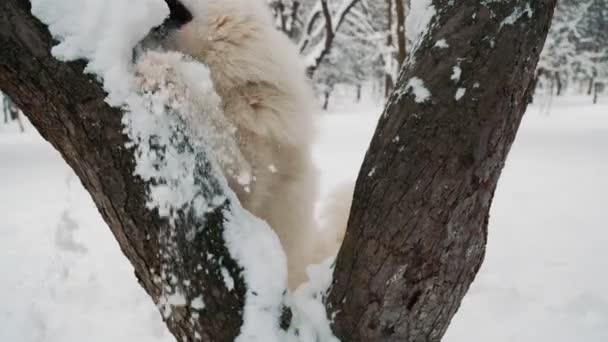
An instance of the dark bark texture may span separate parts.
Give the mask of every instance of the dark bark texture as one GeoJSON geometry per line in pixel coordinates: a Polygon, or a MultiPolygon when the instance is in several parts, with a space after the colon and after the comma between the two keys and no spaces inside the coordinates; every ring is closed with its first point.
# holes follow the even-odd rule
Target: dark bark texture
{"type": "Polygon", "coordinates": [[[437,12],[427,34],[414,54],[414,61],[404,67],[375,133],[358,178],[346,237],[336,262],[333,285],[327,302],[328,312],[334,317],[333,330],[344,341],[440,341],[482,263],[486,247],[488,214],[499,176],[527,105],[539,53],[543,46],[552,16],[555,0],[456,1],[433,0],[437,12]],[[431,94],[427,101],[417,100],[409,84],[413,77],[420,79],[431,94]],[[435,42],[446,39],[449,48],[435,47],[435,42]],[[462,70],[461,77],[452,79],[454,66],[462,70]],[[455,95],[461,87],[467,91],[459,101],[455,95]]]}
{"type": "MultiPolygon", "coordinates": [[[[58,150],[76,173],[90,194],[126,256],[133,266],[139,282],[157,304],[162,304],[162,297],[178,291],[186,297],[187,305],[173,308],[171,315],[165,319],[169,328],[179,341],[195,341],[195,332],[202,341],[231,341],[239,334],[245,290],[239,268],[225,248],[222,233],[222,207],[206,217],[206,229],[189,242],[186,235],[190,227],[202,224],[188,212],[179,213],[181,218],[174,226],[146,208],[147,186],[137,177],[133,176],[134,166],[133,152],[125,147],[127,139],[122,133],[121,112],[104,103],[105,94],[94,78],[83,73],[84,63],[62,63],[50,55],[53,42],[46,27],[31,15],[29,0],[1,0],[0,7],[0,89],[11,97],[24,112],[43,137],[58,150]],[[228,269],[235,281],[235,290],[229,291],[225,286],[221,272],[222,267],[228,269]],[[205,310],[195,310],[188,304],[200,295],[204,297],[205,310]],[[189,281],[188,287],[175,282],[189,281]],[[170,270],[170,274],[161,275],[164,270],[170,270]],[[216,256],[207,260],[209,254],[216,256]]],[[[210,177],[205,172],[205,156],[201,156],[201,174],[197,177],[210,177]]]]}
{"type": "MultiPolygon", "coordinates": [[[[414,55],[415,63],[405,66],[375,134],[358,179],[346,240],[336,261],[335,280],[327,301],[335,333],[344,341],[439,341],[481,265],[486,244],[488,213],[497,181],[525,109],[537,60],[547,32],[555,0],[454,1],[433,0],[438,12],[432,22],[432,28],[414,55]],[[408,85],[413,77],[421,79],[431,94],[426,102],[416,98],[408,85]],[[435,41],[445,38],[450,48],[435,48],[435,41]],[[461,79],[451,79],[455,65],[462,69],[461,79]],[[467,89],[461,100],[455,97],[459,88],[467,89]],[[504,18],[520,13],[512,25],[504,18]]],[[[84,63],[66,63],[55,60],[49,53],[53,42],[46,28],[31,15],[28,0],[2,0],[0,6],[0,89],[14,100],[40,132],[63,156],[86,187],[134,269],[142,286],[158,305],[167,293],[182,292],[188,303],[202,294],[206,307],[198,311],[187,305],[175,308],[165,322],[179,341],[231,341],[239,333],[246,289],[237,264],[231,259],[222,237],[223,209],[230,207],[229,202],[205,218],[205,229],[187,242],[186,234],[191,226],[203,224],[185,210],[174,226],[146,208],[147,185],[134,175],[133,151],[125,147],[127,139],[122,133],[121,112],[104,103],[105,92],[93,78],[83,74],[84,63]],[[220,270],[224,266],[236,281],[234,290],[226,290],[220,270]],[[178,281],[162,276],[163,269],[175,274],[178,281]],[[190,283],[181,289],[182,280],[190,283]]],[[[210,176],[205,156],[200,155],[200,179],[210,176]]],[[[289,326],[291,316],[287,310],[280,325],[289,326]]],[[[201,191],[218,193],[216,188],[201,191]]]]}

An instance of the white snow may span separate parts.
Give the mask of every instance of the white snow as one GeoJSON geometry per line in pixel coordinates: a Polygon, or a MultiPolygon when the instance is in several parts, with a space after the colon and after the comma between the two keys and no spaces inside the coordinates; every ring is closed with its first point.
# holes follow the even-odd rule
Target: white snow
{"type": "Polygon", "coordinates": [[[287,267],[286,258],[277,236],[271,230],[265,222],[240,207],[236,207],[227,214],[224,234],[227,242],[227,246],[231,254],[239,263],[244,268],[243,272],[248,291],[243,315],[244,321],[238,341],[246,342],[265,342],[280,341],[280,331],[278,324],[282,311],[283,295],[287,285],[287,267]]]}
{"type": "MultiPolygon", "coordinates": [[[[607,217],[604,196],[608,191],[608,125],[608,104],[592,106],[589,98],[555,98],[549,112],[542,99],[528,110],[499,185],[490,221],[487,257],[483,267],[445,337],[446,342],[485,341],[584,342],[603,342],[608,340],[608,276],[603,270],[608,269],[608,232],[604,228],[607,217]]],[[[173,342],[153,304],[137,283],[130,266],[119,250],[109,230],[100,217],[89,196],[58,154],[28,126],[26,134],[18,134],[17,126],[0,130],[0,270],[11,272],[0,284],[0,341],[89,342],[173,342]],[[69,240],[83,248],[76,251],[57,241],[56,233],[63,228],[66,212],[73,222],[69,240]]],[[[377,102],[350,104],[350,97],[337,100],[335,108],[321,119],[319,140],[314,149],[315,162],[322,168],[322,190],[325,195],[338,185],[355,178],[381,110],[377,102]]]]}
{"type": "Polygon", "coordinates": [[[446,40],[445,39],[441,39],[436,42],[434,46],[435,47],[443,49],[444,48],[448,48],[449,46],[446,40]]]}
{"type": "Polygon", "coordinates": [[[192,301],[190,305],[191,308],[197,310],[203,310],[205,307],[204,300],[203,302],[202,296],[198,296],[200,297],[197,297],[193,300],[192,301]]]}
{"type": "Polygon", "coordinates": [[[141,288],[133,274],[133,269],[119,250],[115,240],[81,184],[57,152],[28,126],[26,135],[6,131],[0,132],[0,270],[2,281],[0,288],[0,341],[88,342],[127,341],[154,342],[172,341],[157,309],[141,288]],[[87,250],[75,251],[56,239],[56,234],[63,229],[65,214],[73,222],[67,239],[87,250]]]}
{"type": "Polygon", "coordinates": [[[427,101],[430,99],[431,95],[430,91],[426,88],[422,79],[416,77],[412,77],[405,86],[401,92],[401,95],[411,92],[415,97],[415,101],[418,103],[422,103],[427,101]]]}
{"type": "Polygon", "coordinates": [[[513,12],[507,17],[502,21],[500,26],[501,28],[506,25],[511,25],[515,24],[520,18],[522,18],[526,13],[529,18],[532,18],[533,14],[533,11],[529,3],[525,3],[525,7],[519,7],[515,8],[513,12]]]}
{"type": "Polygon", "coordinates": [[[451,81],[452,80],[457,83],[458,83],[460,79],[462,74],[462,70],[460,66],[459,65],[455,65],[452,70],[453,70],[451,77],[451,81]]]}
{"type": "Polygon", "coordinates": [[[406,19],[406,33],[408,40],[413,43],[412,51],[416,50],[419,42],[426,32],[433,16],[436,14],[436,10],[431,0],[417,0],[411,2],[410,9],[406,19]]]}
{"type": "Polygon", "coordinates": [[[47,23],[53,36],[59,40],[60,44],[54,47],[52,51],[57,58],[66,61],[81,58],[88,60],[87,71],[101,77],[104,81],[104,88],[109,93],[108,102],[116,106],[122,105],[124,101],[132,92],[132,84],[129,71],[134,46],[148,33],[150,28],[160,24],[169,13],[166,3],[162,0],[103,0],[31,0],[32,13],[38,17],[42,22],[47,23]]]}
{"type": "Polygon", "coordinates": [[[302,285],[296,290],[292,299],[292,303],[294,308],[292,320],[294,328],[291,328],[285,341],[293,342],[297,341],[310,342],[339,342],[330,329],[329,321],[322,300],[326,295],[331,285],[332,279],[334,258],[332,257],[317,265],[308,266],[307,273],[310,281],[302,285]]]}
{"type": "Polygon", "coordinates": [[[455,96],[455,100],[458,101],[464,96],[466,92],[466,88],[458,88],[456,93],[455,96]]]}

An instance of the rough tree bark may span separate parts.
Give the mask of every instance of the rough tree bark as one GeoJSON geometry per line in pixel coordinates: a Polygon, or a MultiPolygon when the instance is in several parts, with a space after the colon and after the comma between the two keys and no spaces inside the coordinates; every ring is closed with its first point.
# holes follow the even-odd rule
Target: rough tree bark
{"type": "MultiPolygon", "coordinates": [[[[232,259],[225,246],[222,235],[222,212],[221,208],[208,216],[205,230],[189,242],[185,235],[191,226],[201,226],[187,212],[181,213],[183,218],[172,227],[155,212],[151,212],[146,206],[146,185],[134,173],[134,152],[126,148],[127,137],[122,134],[121,112],[104,103],[105,94],[94,77],[83,74],[84,63],[62,63],[50,55],[53,42],[46,27],[31,15],[29,0],[2,0],[0,6],[0,88],[16,102],[43,137],[55,147],[76,173],[91,196],[125,254],[133,266],[138,280],[157,305],[161,304],[164,296],[179,289],[167,275],[163,278],[161,271],[168,269],[179,279],[189,279],[190,285],[178,290],[186,297],[187,305],[174,309],[169,317],[165,317],[166,324],[179,341],[193,341],[196,333],[204,341],[230,341],[239,333],[242,320],[241,316],[246,289],[238,266],[232,259]],[[228,270],[235,281],[234,290],[229,291],[224,283],[221,271],[222,267],[228,270]],[[177,233],[171,242],[177,245],[172,251],[165,250],[166,233],[172,229],[177,233]],[[205,310],[193,310],[189,304],[201,294],[205,301],[205,310]],[[202,262],[210,254],[221,258],[221,263],[202,262]]],[[[206,177],[204,156],[199,156],[202,160],[201,177],[206,177]]],[[[225,202],[224,209],[231,204],[225,202]]]]}
{"type": "MultiPolygon", "coordinates": [[[[439,341],[479,268],[484,255],[488,212],[500,172],[526,106],[530,85],[556,0],[461,1],[432,0],[438,11],[432,22],[432,28],[414,55],[415,63],[404,68],[368,151],[358,181],[346,239],[336,262],[335,280],[327,301],[328,310],[334,317],[334,332],[344,341],[439,341]],[[462,77],[456,82],[451,79],[455,65],[462,69],[462,77]],[[416,85],[419,78],[430,92],[428,100],[416,85]],[[433,47],[438,39],[446,39],[450,48],[442,49],[433,47]],[[454,97],[460,87],[467,90],[461,100],[454,97]]],[[[186,296],[187,302],[203,293],[206,309],[197,313],[187,306],[175,309],[165,322],[179,341],[193,341],[196,333],[205,341],[230,341],[238,334],[246,289],[238,266],[230,257],[222,238],[222,209],[207,216],[206,229],[187,244],[184,234],[193,223],[187,212],[174,229],[177,233],[177,251],[167,257],[160,242],[168,223],[146,208],[146,185],[133,175],[133,152],[125,147],[126,137],[122,134],[121,113],[104,103],[105,94],[92,77],[83,74],[83,63],[65,63],[55,60],[49,52],[53,42],[47,29],[30,14],[29,2],[25,0],[2,0],[0,7],[0,88],[18,104],[39,131],[62,155],[81,179],[132,265],[141,284],[156,303],[161,300],[163,288],[174,289],[175,284],[157,274],[163,266],[192,281],[186,296]],[[226,289],[220,271],[221,267],[227,268],[236,282],[233,292],[226,289]],[[198,263],[210,253],[223,257],[220,263],[198,263]]],[[[210,177],[205,171],[204,155],[200,177],[210,177]]],[[[288,314],[282,324],[290,324],[288,314]]]]}
{"type": "Polygon", "coordinates": [[[551,21],[555,0],[456,1],[432,0],[437,12],[425,37],[413,57],[414,63],[404,66],[395,90],[379,123],[358,178],[347,233],[336,263],[333,285],[327,303],[328,312],[334,317],[333,330],[343,341],[440,341],[482,263],[487,237],[488,214],[498,179],[526,108],[536,65],[551,21]],[[434,44],[444,38],[450,47],[442,49],[434,44]],[[430,92],[428,100],[418,83],[430,92]]]}

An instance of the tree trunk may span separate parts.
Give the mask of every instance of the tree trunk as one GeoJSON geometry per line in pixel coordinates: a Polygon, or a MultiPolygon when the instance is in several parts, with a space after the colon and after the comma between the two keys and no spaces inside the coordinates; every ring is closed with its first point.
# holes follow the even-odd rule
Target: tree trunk
{"type": "Polygon", "coordinates": [[[390,97],[393,91],[394,87],[393,76],[388,73],[387,72],[385,76],[384,87],[384,98],[387,99],[390,97]]]}
{"type": "MultiPolygon", "coordinates": [[[[166,324],[179,341],[193,341],[194,335],[199,335],[202,341],[231,341],[239,334],[246,288],[237,265],[228,253],[223,240],[223,209],[215,210],[206,217],[205,229],[190,240],[186,236],[192,226],[202,226],[188,212],[180,213],[183,218],[173,226],[146,207],[147,187],[140,178],[134,176],[134,153],[124,146],[129,141],[122,132],[121,111],[108,106],[104,101],[106,95],[93,76],[83,74],[84,63],[62,63],[51,56],[50,52],[53,41],[45,26],[31,15],[29,1],[17,0],[1,0],[0,7],[0,89],[17,103],[43,137],[55,147],[80,178],[134,269],[138,280],[157,305],[162,305],[167,293],[175,293],[180,285],[168,276],[173,276],[178,283],[187,280],[190,285],[179,289],[189,305],[174,307],[170,314],[164,317],[166,324]],[[227,270],[235,281],[234,290],[226,289],[221,270],[227,270]],[[200,295],[204,297],[205,310],[194,310],[190,304],[200,295]],[[168,231],[174,232],[171,251],[165,245],[168,231]],[[171,274],[160,274],[165,270],[170,270],[171,274]]],[[[200,177],[209,177],[202,166],[200,177]]],[[[201,163],[205,164],[206,156],[200,155],[201,163]]],[[[222,208],[228,208],[231,204],[226,202],[222,208]]]]}
{"type": "Polygon", "coordinates": [[[387,6],[387,11],[386,13],[387,17],[386,40],[386,52],[384,57],[385,59],[385,67],[384,94],[386,100],[392,93],[394,86],[393,76],[393,72],[391,68],[394,59],[393,52],[393,34],[392,30],[393,22],[393,0],[386,0],[387,6]]]}
{"type": "Polygon", "coordinates": [[[499,176],[527,105],[538,57],[544,43],[556,0],[521,1],[513,0],[494,2],[434,0],[433,4],[437,10],[427,35],[414,55],[413,64],[406,65],[375,133],[358,178],[346,237],[336,262],[333,285],[329,294],[327,308],[333,323],[334,332],[344,341],[440,341],[481,265],[484,256],[487,234],[488,214],[499,176]],[[459,65],[463,75],[457,83],[449,79],[454,67],[459,65]],[[531,12],[520,16],[513,24],[507,24],[514,13],[522,13],[529,4],[531,12]],[[450,48],[434,49],[435,42],[445,38],[450,48]],[[459,101],[454,97],[460,87],[467,90],[459,101]],[[430,92],[427,98],[422,85],[430,92]]]}
{"type": "MultiPolygon", "coordinates": [[[[532,10],[509,25],[505,19],[515,13],[527,13],[517,0],[485,3],[444,0],[433,0],[437,12],[431,30],[415,53],[415,64],[407,65],[376,131],[359,176],[345,242],[337,258],[333,286],[326,303],[336,335],[344,341],[439,341],[479,268],[484,255],[488,212],[502,166],[526,107],[532,79],[556,0],[542,0],[526,3],[532,10]],[[456,64],[464,71],[457,84],[449,79],[456,64]],[[438,39],[447,39],[449,49],[432,49],[438,39]],[[458,88],[466,88],[466,95],[458,101],[454,98],[458,88]],[[422,83],[431,93],[426,97],[422,83]]],[[[231,341],[240,331],[246,289],[239,267],[227,251],[223,237],[223,216],[231,202],[210,213],[202,224],[185,211],[173,227],[174,248],[168,254],[162,243],[170,223],[146,207],[146,184],[134,174],[134,157],[122,132],[121,113],[104,102],[105,94],[94,78],[83,74],[84,63],[60,63],[50,55],[52,40],[46,28],[31,16],[28,0],[2,0],[0,8],[0,88],[14,100],[45,139],[55,147],[79,176],[133,267],[141,285],[156,303],[161,305],[164,291],[172,292],[183,279],[191,282],[184,294],[188,303],[202,293],[206,307],[199,312],[190,306],[176,307],[164,320],[178,341],[231,341]],[[226,289],[220,269],[225,268],[235,280],[234,290],[226,289]],[[185,236],[191,226],[205,225],[190,243],[185,236]],[[177,283],[158,274],[166,268],[176,276],[177,283]]],[[[205,155],[201,154],[200,176],[214,185],[205,155]]],[[[280,322],[283,327],[290,325],[289,314],[280,322]]],[[[207,196],[216,196],[218,189],[212,188],[207,196]]]]}
{"type": "Polygon", "coordinates": [[[531,104],[534,102],[534,99],[539,87],[539,82],[540,80],[546,72],[545,73],[545,69],[541,68],[538,68],[531,85],[532,89],[528,103],[531,104]]]}
{"type": "Polygon", "coordinates": [[[324,98],[323,107],[322,105],[323,110],[327,111],[329,104],[329,102],[332,90],[325,90],[324,93],[324,98]]]}
{"type": "Polygon", "coordinates": [[[17,121],[21,133],[25,132],[25,129],[22,118],[19,112],[18,112],[15,120],[17,121]]]}
{"type": "Polygon", "coordinates": [[[2,113],[4,113],[4,123],[6,124],[11,120],[9,119],[11,110],[10,111],[10,106],[8,97],[5,94],[2,98],[2,113]]]}
{"type": "Polygon", "coordinates": [[[397,47],[398,45],[397,58],[397,62],[399,67],[401,67],[405,61],[406,57],[406,30],[405,23],[406,15],[405,11],[404,0],[395,0],[396,29],[397,47]]]}
{"type": "Polygon", "coordinates": [[[562,81],[559,72],[555,72],[554,75],[557,89],[556,90],[556,95],[561,97],[562,93],[563,86],[562,81]]]}

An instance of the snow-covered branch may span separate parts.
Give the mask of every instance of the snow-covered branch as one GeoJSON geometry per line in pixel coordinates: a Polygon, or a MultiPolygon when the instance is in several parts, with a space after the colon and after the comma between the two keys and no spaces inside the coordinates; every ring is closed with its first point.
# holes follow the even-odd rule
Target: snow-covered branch
{"type": "Polygon", "coordinates": [[[340,4],[333,6],[329,5],[329,0],[318,0],[310,14],[305,25],[305,31],[299,42],[300,51],[305,57],[305,61],[308,73],[312,75],[319,66],[321,62],[329,53],[337,33],[339,31],[351,9],[360,1],[358,0],[340,0],[340,4]]]}

